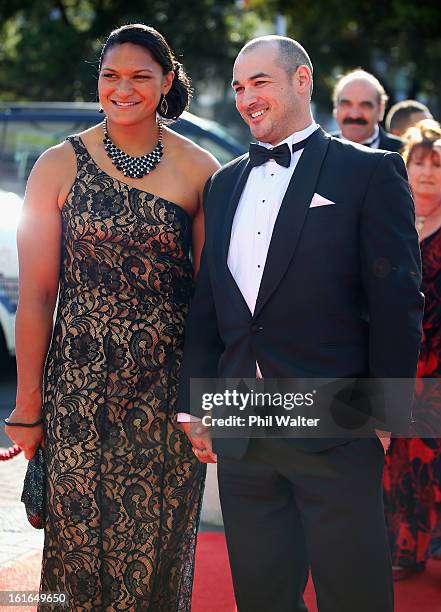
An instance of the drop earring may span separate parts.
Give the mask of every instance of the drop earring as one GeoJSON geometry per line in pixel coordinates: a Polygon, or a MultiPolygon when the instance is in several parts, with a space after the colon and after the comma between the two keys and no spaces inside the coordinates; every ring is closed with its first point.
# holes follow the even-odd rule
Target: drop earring
{"type": "Polygon", "coordinates": [[[168,103],[164,94],[163,95],[160,105],[160,111],[163,116],[166,116],[168,112],[168,103]]]}

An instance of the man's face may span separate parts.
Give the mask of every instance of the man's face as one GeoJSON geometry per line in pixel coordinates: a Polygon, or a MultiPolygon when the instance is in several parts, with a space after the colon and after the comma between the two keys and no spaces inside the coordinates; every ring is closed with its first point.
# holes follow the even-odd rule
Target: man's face
{"type": "Polygon", "coordinates": [[[362,79],[354,79],[342,87],[338,94],[336,105],[334,109],[334,115],[344,138],[354,142],[361,143],[371,137],[377,124],[383,119],[384,113],[384,104],[380,103],[378,93],[375,88],[369,81],[362,79]]]}
{"type": "Polygon", "coordinates": [[[295,75],[290,78],[284,69],[279,65],[277,46],[273,43],[264,43],[256,48],[240,53],[234,65],[232,85],[236,94],[236,107],[243,119],[249,127],[253,137],[257,140],[276,145],[298,129],[301,101],[297,90],[295,75]]]}

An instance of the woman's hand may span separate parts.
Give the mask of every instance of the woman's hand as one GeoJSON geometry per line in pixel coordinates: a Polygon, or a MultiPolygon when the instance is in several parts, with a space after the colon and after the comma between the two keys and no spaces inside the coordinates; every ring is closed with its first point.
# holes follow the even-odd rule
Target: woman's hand
{"type": "MultiPolygon", "coordinates": [[[[23,451],[26,459],[31,460],[39,446],[44,447],[43,430],[43,424],[32,427],[25,427],[10,425],[5,425],[5,432],[14,444],[18,445],[23,451]]],[[[14,409],[8,418],[11,423],[32,423],[39,420],[41,418],[41,414],[30,415],[21,413],[18,409],[14,409]]]]}

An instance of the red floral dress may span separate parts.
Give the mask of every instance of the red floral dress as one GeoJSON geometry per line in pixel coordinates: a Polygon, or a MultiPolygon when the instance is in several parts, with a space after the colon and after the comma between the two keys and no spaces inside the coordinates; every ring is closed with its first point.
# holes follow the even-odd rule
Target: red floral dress
{"type": "MultiPolygon", "coordinates": [[[[390,452],[386,457],[384,480],[386,518],[391,546],[393,564],[404,567],[415,566],[423,566],[428,556],[441,553],[441,438],[398,438],[393,440],[390,452]]],[[[423,338],[418,366],[414,415],[418,422],[437,423],[437,433],[440,429],[441,417],[441,385],[424,385],[422,378],[441,378],[441,228],[421,242],[421,248],[423,271],[423,292],[425,296],[425,308],[423,324],[423,338]]]]}

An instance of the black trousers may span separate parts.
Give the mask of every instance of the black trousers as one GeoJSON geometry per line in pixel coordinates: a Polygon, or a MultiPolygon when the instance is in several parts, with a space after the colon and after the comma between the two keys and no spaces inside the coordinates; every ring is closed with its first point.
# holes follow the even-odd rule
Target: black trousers
{"type": "Polygon", "coordinates": [[[297,449],[282,439],[252,439],[246,455],[240,460],[218,456],[218,474],[221,503],[238,612],[298,612],[306,610],[302,596],[310,567],[315,587],[319,612],[393,612],[393,585],[390,556],[384,517],[382,482],[384,455],[380,441],[375,438],[356,439],[322,452],[310,453],[297,449]]]}

